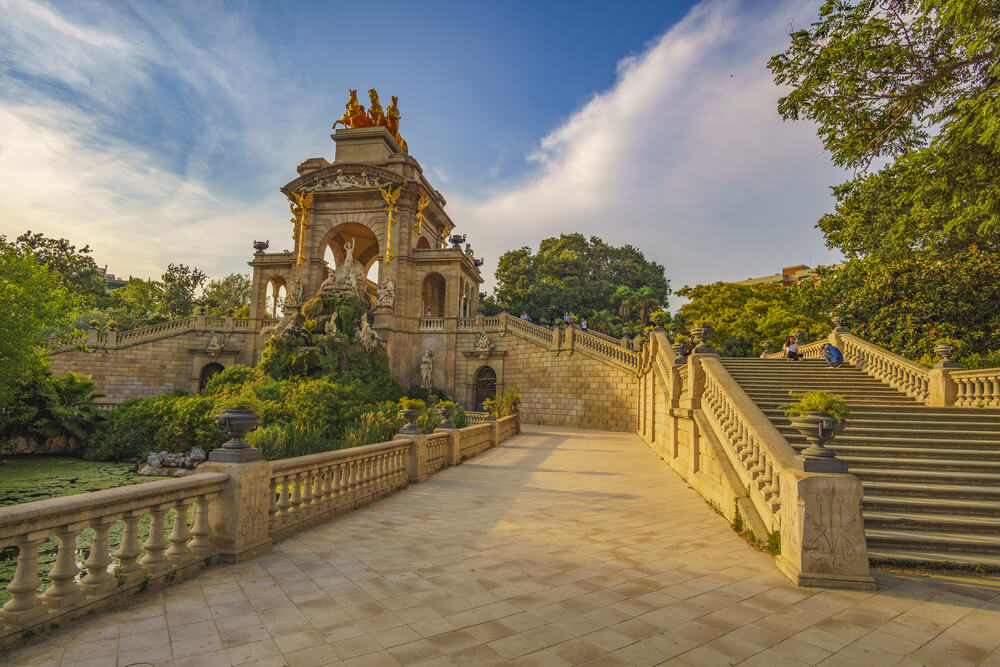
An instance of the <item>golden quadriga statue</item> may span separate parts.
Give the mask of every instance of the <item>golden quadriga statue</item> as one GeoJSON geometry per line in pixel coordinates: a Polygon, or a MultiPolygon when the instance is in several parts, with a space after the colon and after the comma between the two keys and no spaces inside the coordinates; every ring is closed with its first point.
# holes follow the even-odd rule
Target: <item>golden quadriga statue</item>
{"type": "Polygon", "coordinates": [[[401,117],[398,109],[396,96],[392,96],[392,104],[384,111],[380,103],[377,91],[373,88],[368,91],[370,102],[370,109],[366,111],[365,106],[358,103],[357,89],[349,89],[349,99],[345,106],[345,112],[340,119],[333,124],[334,129],[339,124],[343,124],[345,128],[376,127],[381,126],[386,128],[401,147],[404,153],[408,153],[408,147],[406,142],[399,133],[399,121],[401,117]]]}

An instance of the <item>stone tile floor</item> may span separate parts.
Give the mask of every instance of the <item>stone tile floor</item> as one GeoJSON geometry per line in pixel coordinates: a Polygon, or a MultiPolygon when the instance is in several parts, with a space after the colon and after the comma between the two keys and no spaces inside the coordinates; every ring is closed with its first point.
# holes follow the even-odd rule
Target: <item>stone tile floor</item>
{"type": "Polygon", "coordinates": [[[929,665],[1000,664],[1000,582],[995,578],[957,578],[875,573],[881,587],[877,593],[795,588],[776,570],[772,557],[750,547],[634,435],[529,425],[524,434],[426,482],[279,543],[273,551],[241,565],[211,567],[199,577],[140,600],[135,606],[71,624],[34,645],[17,648],[0,658],[3,665],[125,666],[130,665],[216,666],[409,665],[727,665],[743,662],[754,665],[929,665]]]}

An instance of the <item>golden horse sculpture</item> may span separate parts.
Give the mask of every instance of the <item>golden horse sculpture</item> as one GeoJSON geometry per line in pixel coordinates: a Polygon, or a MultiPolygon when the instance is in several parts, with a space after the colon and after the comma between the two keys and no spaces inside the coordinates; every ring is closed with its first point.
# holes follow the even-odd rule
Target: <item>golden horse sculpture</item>
{"type": "Polygon", "coordinates": [[[392,103],[389,108],[383,111],[377,92],[374,88],[368,91],[371,104],[370,108],[367,112],[364,105],[358,104],[357,89],[349,89],[349,99],[345,106],[345,112],[340,119],[333,124],[334,129],[341,124],[346,128],[352,128],[385,126],[404,152],[408,154],[408,147],[406,142],[400,135],[398,130],[400,117],[396,96],[392,96],[392,103]]]}

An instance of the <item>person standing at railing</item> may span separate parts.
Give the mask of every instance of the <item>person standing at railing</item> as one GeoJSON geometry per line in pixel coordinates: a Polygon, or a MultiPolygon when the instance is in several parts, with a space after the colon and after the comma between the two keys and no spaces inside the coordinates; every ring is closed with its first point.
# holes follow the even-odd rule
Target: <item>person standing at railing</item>
{"type": "Polygon", "coordinates": [[[520,317],[520,319],[528,322],[532,322],[530,317],[526,311],[523,311],[520,317]]]}
{"type": "Polygon", "coordinates": [[[570,316],[568,312],[569,311],[564,311],[563,320],[565,325],[568,326],[570,325],[570,316]]]}
{"type": "Polygon", "coordinates": [[[783,350],[785,354],[785,358],[795,361],[802,361],[802,355],[798,351],[798,344],[794,336],[788,336],[783,346],[783,350]]]}
{"type": "Polygon", "coordinates": [[[586,318],[582,318],[580,326],[583,331],[588,331],[588,324],[586,318]]]}
{"type": "Polygon", "coordinates": [[[842,365],[844,358],[842,352],[835,346],[829,343],[826,343],[823,348],[824,358],[827,362],[829,368],[837,368],[842,365]]]}

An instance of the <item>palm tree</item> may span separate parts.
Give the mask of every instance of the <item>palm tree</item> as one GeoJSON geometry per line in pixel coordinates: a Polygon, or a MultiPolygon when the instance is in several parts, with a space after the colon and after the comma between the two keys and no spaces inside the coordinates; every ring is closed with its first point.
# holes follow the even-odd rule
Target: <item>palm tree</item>
{"type": "Polygon", "coordinates": [[[639,316],[643,324],[648,324],[650,314],[656,309],[655,296],[654,290],[648,286],[644,286],[635,293],[635,299],[639,312],[639,316]]]}
{"type": "Polygon", "coordinates": [[[618,308],[617,312],[623,324],[630,319],[636,300],[636,293],[626,285],[619,285],[616,290],[612,298],[613,302],[618,304],[618,308]]]}

